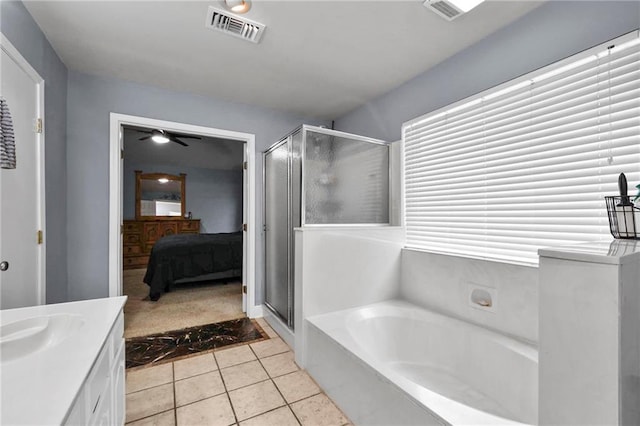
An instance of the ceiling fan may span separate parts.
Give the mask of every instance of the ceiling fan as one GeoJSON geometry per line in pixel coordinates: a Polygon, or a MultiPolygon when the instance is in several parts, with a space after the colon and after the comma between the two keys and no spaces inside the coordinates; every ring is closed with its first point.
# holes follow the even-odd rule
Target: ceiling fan
{"type": "Polygon", "coordinates": [[[194,136],[171,132],[159,129],[154,129],[150,131],[140,130],[138,131],[149,135],[139,138],[140,141],[151,139],[155,142],[161,144],[172,142],[179,144],[186,147],[190,145],[179,139],[201,139],[201,137],[194,136]]]}

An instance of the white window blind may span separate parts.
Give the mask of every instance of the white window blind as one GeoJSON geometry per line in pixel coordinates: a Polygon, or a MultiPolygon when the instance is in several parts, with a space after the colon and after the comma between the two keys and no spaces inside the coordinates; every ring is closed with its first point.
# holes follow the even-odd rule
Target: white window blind
{"type": "Polygon", "coordinates": [[[635,185],[640,183],[640,46],[637,31],[630,34],[404,124],[403,129],[405,171],[407,247],[524,264],[538,264],[537,248],[610,238],[604,195],[617,195],[618,174],[624,171],[629,182],[630,194],[635,195],[635,185]]]}

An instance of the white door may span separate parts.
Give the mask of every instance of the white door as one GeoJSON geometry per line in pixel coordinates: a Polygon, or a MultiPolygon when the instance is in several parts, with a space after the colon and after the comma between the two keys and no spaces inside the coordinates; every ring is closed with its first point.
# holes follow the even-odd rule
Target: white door
{"type": "Polygon", "coordinates": [[[42,155],[42,139],[36,128],[36,118],[40,116],[42,80],[7,41],[2,37],[0,65],[0,95],[5,99],[11,114],[15,136],[16,154],[16,169],[0,169],[0,261],[2,265],[0,275],[0,308],[4,309],[36,305],[44,303],[44,246],[39,242],[38,231],[43,230],[41,218],[44,210],[42,191],[41,167],[42,155]]]}
{"type": "Polygon", "coordinates": [[[248,245],[246,227],[244,226],[248,224],[248,179],[248,171],[246,166],[248,161],[247,150],[247,144],[243,143],[244,147],[243,152],[243,200],[242,204],[243,214],[243,249],[242,272],[242,311],[246,313],[247,311],[247,294],[246,289],[247,289],[248,267],[247,269],[248,262],[247,249],[248,245]]]}

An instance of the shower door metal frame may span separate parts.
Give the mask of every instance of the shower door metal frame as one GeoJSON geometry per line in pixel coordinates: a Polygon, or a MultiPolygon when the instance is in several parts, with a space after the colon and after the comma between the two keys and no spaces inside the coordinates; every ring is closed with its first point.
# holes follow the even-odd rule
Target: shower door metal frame
{"type": "Polygon", "coordinates": [[[279,318],[291,329],[293,329],[293,297],[292,290],[293,286],[291,270],[292,249],[291,240],[292,235],[291,200],[291,188],[292,160],[291,156],[292,144],[292,137],[298,128],[263,152],[263,230],[265,234],[264,241],[264,251],[265,255],[264,270],[265,297],[264,304],[271,312],[279,318]],[[287,263],[287,314],[288,318],[285,317],[267,301],[267,245],[267,186],[266,175],[267,155],[286,144],[287,146],[287,263]]]}
{"type": "Polygon", "coordinates": [[[390,145],[382,140],[335,130],[317,126],[307,125],[302,125],[300,131],[302,132],[301,161],[301,227],[323,227],[350,228],[373,227],[387,227],[391,226],[391,200],[389,200],[388,209],[388,223],[357,223],[335,224],[314,224],[306,223],[306,207],[305,184],[306,144],[307,140],[307,131],[350,139],[387,147],[388,171],[388,185],[391,185],[392,174],[390,160],[390,145]]]}
{"type": "Polygon", "coordinates": [[[310,125],[302,125],[286,135],[263,152],[263,231],[265,235],[263,247],[265,255],[264,270],[265,297],[264,304],[272,313],[286,324],[290,329],[294,329],[294,273],[293,269],[294,253],[292,206],[293,198],[292,190],[293,168],[293,138],[299,131],[302,136],[300,150],[300,227],[349,227],[353,228],[362,227],[386,227],[391,226],[391,215],[389,202],[389,223],[324,224],[311,224],[305,223],[306,200],[305,195],[305,174],[306,152],[307,131],[359,141],[387,147],[388,171],[388,183],[391,184],[390,145],[382,140],[367,137],[310,125]],[[269,232],[267,228],[267,156],[285,144],[287,149],[287,285],[287,314],[288,318],[282,315],[267,300],[267,232],[269,232]]]}

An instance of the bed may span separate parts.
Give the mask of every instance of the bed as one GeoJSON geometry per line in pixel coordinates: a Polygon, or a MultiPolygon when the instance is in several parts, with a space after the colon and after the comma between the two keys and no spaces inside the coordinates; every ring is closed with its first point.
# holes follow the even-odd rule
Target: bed
{"type": "Polygon", "coordinates": [[[158,240],[153,246],[143,281],[150,287],[149,295],[151,300],[157,301],[163,292],[171,291],[175,284],[197,281],[237,277],[242,276],[243,244],[241,231],[233,233],[203,234],[181,234],[165,236],[158,240]]]}

